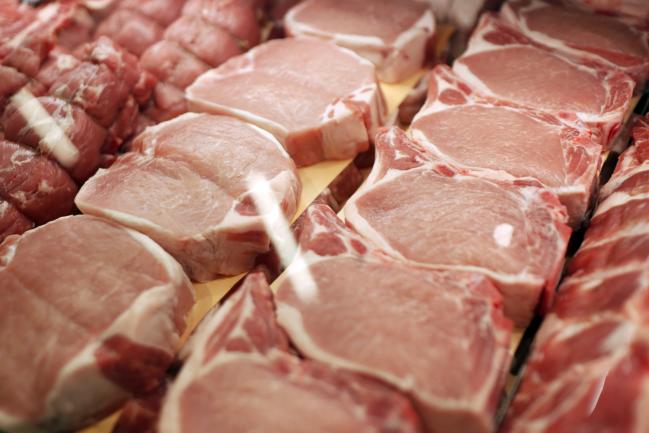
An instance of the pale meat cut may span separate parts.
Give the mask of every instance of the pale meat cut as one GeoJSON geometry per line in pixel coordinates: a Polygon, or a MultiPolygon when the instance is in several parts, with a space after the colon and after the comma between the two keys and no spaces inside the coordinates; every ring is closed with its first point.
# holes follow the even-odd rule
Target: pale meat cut
{"type": "Polygon", "coordinates": [[[284,27],[289,36],[311,36],[330,40],[339,45],[350,49],[375,64],[378,76],[383,82],[399,82],[411,76],[424,66],[427,44],[434,34],[435,24],[432,10],[425,2],[410,0],[396,2],[389,0],[306,0],[293,7],[284,17],[284,27]]]}
{"type": "Polygon", "coordinates": [[[88,216],[72,216],[61,218],[19,236],[10,236],[0,246],[0,289],[3,301],[0,305],[0,340],[3,346],[3,355],[0,359],[0,430],[8,432],[45,431],[72,431],[118,408],[131,395],[155,389],[173,359],[181,334],[185,327],[185,317],[193,303],[193,288],[178,263],[146,236],[99,218],[88,216]]]}
{"type": "Polygon", "coordinates": [[[233,58],[224,64],[201,75],[187,90],[188,104],[194,110],[235,116],[251,122],[269,131],[281,141],[298,166],[309,165],[323,160],[352,158],[360,152],[367,150],[378,126],[383,123],[387,111],[384,98],[376,78],[373,64],[350,51],[328,42],[310,38],[291,38],[267,42],[253,49],[244,55],[233,58]]]}
{"type": "Polygon", "coordinates": [[[597,14],[545,0],[510,0],[503,6],[500,16],[506,21],[534,41],[573,58],[578,61],[600,67],[617,68],[631,75],[636,81],[641,90],[649,75],[649,27],[636,21],[636,26],[631,20],[597,14]]]}
{"type": "Polygon", "coordinates": [[[264,224],[264,215],[257,212],[251,192],[252,181],[266,181],[270,193],[286,217],[290,219],[296,211],[301,185],[294,165],[280,144],[268,133],[234,118],[205,114],[187,113],[177,118],[148,128],[132,142],[132,152],[122,155],[107,169],[101,170],[84,184],[74,201],[83,213],[103,216],[149,235],[181,263],[190,277],[198,281],[208,281],[220,275],[234,275],[250,269],[257,254],[268,251],[270,243],[264,224]]]}
{"type": "Polygon", "coordinates": [[[478,91],[487,95],[539,110],[557,114],[572,113],[601,135],[602,146],[607,147],[612,144],[620,130],[626,114],[630,109],[635,83],[633,79],[621,71],[596,69],[577,62],[538,45],[491,14],[484,14],[470,40],[468,49],[453,65],[453,70],[478,91]]]}
{"type": "Polygon", "coordinates": [[[553,191],[567,208],[571,225],[575,227],[581,224],[589,207],[600,166],[601,145],[590,129],[573,117],[555,115],[525,108],[478,94],[446,66],[437,66],[432,72],[429,81],[428,98],[426,104],[416,116],[411,126],[411,135],[441,159],[456,167],[480,172],[482,176],[498,179],[516,180],[520,184],[544,187],[553,191]]]}
{"type": "Polygon", "coordinates": [[[329,207],[315,204],[309,208],[302,224],[298,256],[281,277],[276,298],[278,320],[300,352],[309,358],[385,381],[411,396],[429,432],[486,433],[492,432],[496,407],[504,390],[504,383],[509,365],[509,347],[512,325],[503,315],[501,295],[485,276],[478,274],[429,270],[408,265],[390,257],[348,229],[329,207]]]}
{"type": "MultiPolygon", "coordinates": [[[[647,175],[646,149],[636,149],[634,145],[625,155],[585,236],[584,242],[571,263],[568,278],[562,283],[554,310],[542,326],[530,361],[524,375],[522,385],[512,404],[503,429],[504,433],[556,433],[601,431],[632,432],[645,431],[647,423],[646,403],[649,398],[649,346],[646,342],[649,298],[649,211],[648,201],[649,183],[647,175]],[[626,410],[620,411],[620,402],[624,402],[626,410]]],[[[643,146],[643,140],[637,140],[636,145],[643,146]]]]}
{"type": "Polygon", "coordinates": [[[395,257],[414,264],[436,269],[479,272],[489,277],[504,296],[505,314],[518,325],[525,326],[538,308],[542,314],[551,303],[556,284],[560,275],[570,231],[565,210],[553,193],[542,188],[518,185],[515,181],[489,179],[451,166],[436,157],[396,127],[379,132],[376,139],[377,160],[366,182],[348,202],[345,208],[346,221],[362,235],[395,257]]]}
{"type": "Polygon", "coordinates": [[[420,431],[418,419],[408,400],[384,385],[310,361],[303,361],[290,353],[287,338],[275,321],[272,294],[263,276],[259,272],[248,276],[238,291],[219,308],[208,314],[190,341],[191,352],[177,379],[171,386],[164,403],[158,428],[160,433],[206,433],[214,431],[215,425],[221,433],[281,432],[286,433],[415,433],[420,431]]]}

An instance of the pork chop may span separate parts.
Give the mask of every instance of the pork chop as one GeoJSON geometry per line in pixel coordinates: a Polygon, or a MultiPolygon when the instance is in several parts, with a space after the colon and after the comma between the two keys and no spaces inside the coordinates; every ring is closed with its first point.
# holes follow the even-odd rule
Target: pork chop
{"type": "Polygon", "coordinates": [[[631,75],[636,81],[640,91],[649,77],[649,32],[646,26],[637,22],[635,26],[631,20],[592,13],[568,6],[554,3],[544,0],[510,0],[503,6],[500,16],[506,21],[534,41],[582,62],[609,68],[617,68],[631,75]]]}
{"type": "Polygon", "coordinates": [[[456,167],[480,172],[482,176],[515,180],[522,183],[544,187],[553,191],[567,208],[571,226],[576,227],[582,223],[591,202],[591,195],[595,188],[600,165],[601,146],[588,127],[577,120],[523,108],[509,103],[484,97],[472,89],[446,66],[437,66],[431,74],[427,102],[411,124],[411,134],[439,158],[456,167]]]}
{"type": "Polygon", "coordinates": [[[131,395],[154,390],[172,360],[185,325],[185,317],[193,302],[193,289],[179,264],[147,237],[103,219],[89,216],[72,216],[62,218],[18,236],[10,236],[0,246],[0,290],[3,300],[0,306],[0,340],[4,348],[0,363],[0,430],[9,432],[28,431],[71,431],[89,423],[117,408],[131,395]]]}
{"type": "Polygon", "coordinates": [[[198,281],[208,281],[219,275],[234,275],[250,269],[257,254],[268,251],[270,244],[262,216],[257,212],[251,194],[251,180],[260,179],[267,183],[285,216],[290,219],[296,211],[301,189],[295,166],[281,146],[270,134],[235,118],[205,114],[187,113],[175,119],[147,129],[133,141],[132,152],[119,156],[110,168],[101,170],[84,184],[74,201],[83,213],[103,216],[149,235],[181,263],[190,277],[198,281]]]}
{"type": "Polygon", "coordinates": [[[187,97],[190,108],[194,110],[235,116],[255,124],[269,131],[281,141],[298,166],[304,166],[328,159],[348,159],[367,149],[377,127],[383,123],[386,112],[385,100],[376,80],[373,65],[350,51],[324,41],[308,38],[291,38],[267,42],[201,75],[187,90],[187,97]]]}
{"type": "Polygon", "coordinates": [[[207,316],[190,342],[192,350],[177,379],[170,389],[162,409],[159,427],[159,433],[177,433],[181,432],[204,433],[213,432],[216,425],[221,433],[252,433],[261,431],[291,433],[407,433],[420,432],[418,418],[407,399],[382,384],[330,368],[323,364],[301,360],[288,352],[288,340],[275,321],[271,291],[261,273],[248,276],[240,288],[222,307],[207,316]]]}
{"type": "Polygon", "coordinates": [[[485,274],[503,294],[506,315],[522,327],[528,323],[539,304],[543,313],[551,303],[556,284],[560,275],[570,231],[565,210],[553,193],[542,188],[518,185],[516,181],[496,180],[455,168],[432,155],[398,128],[391,128],[378,133],[376,140],[377,160],[366,182],[347,203],[345,210],[346,221],[362,235],[395,257],[408,262],[436,269],[472,271],[485,274]]]}
{"type": "Polygon", "coordinates": [[[614,141],[631,106],[635,83],[633,79],[619,70],[595,69],[558,54],[549,49],[541,47],[491,14],[484,14],[470,40],[468,49],[453,65],[454,71],[478,91],[496,98],[554,114],[572,113],[599,134],[604,148],[608,148],[614,141]]]}
{"type": "Polygon", "coordinates": [[[301,230],[299,255],[280,278],[277,295],[277,318],[300,352],[310,358],[387,382],[412,397],[430,432],[492,432],[495,410],[503,390],[509,361],[509,344],[512,325],[503,315],[501,295],[484,275],[467,273],[429,270],[408,265],[390,257],[347,228],[328,206],[314,205],[309,208],[301,230]]]}
{"type": "Polygon", "coordinates": [[[408,0],[397,2],[389,0],[308,0],[297,4],[284,17],[284,27],[289,36],[311,36],[330,40],[340,46],[348,48],[375,64],[378,76],[383,82],[399,82],[411,76],[424,66],[428,41],[433,37],[435,26],[433,12],[424,1],[408,0]]]}

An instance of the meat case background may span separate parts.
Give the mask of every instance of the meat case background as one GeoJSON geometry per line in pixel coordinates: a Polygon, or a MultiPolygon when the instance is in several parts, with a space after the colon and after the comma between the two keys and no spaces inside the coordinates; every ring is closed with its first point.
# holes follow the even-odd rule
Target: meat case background
{"type": "Polygon", "coordinates": [[[646,84],[649,74],[649,9],[642,1],[598,2],[571,0],[452,1],[435,0],[70,0],[32,4],[0,0],[0,344],[7,351],[0,362],[0,431],[167,432],[239,431],[502,432],[646,431],[647,342],[649,143],[646,84]]]}

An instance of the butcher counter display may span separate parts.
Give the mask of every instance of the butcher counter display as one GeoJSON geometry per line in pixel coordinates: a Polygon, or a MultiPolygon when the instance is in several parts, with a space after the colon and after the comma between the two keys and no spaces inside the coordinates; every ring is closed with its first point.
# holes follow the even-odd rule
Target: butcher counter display
{"type": "Polygon", "coordinates": [[[638,1],[526,0],[70,0],[27,2],[0,0],[0,433],[63,432],[98,433],[502,433],[649,432],[649,423],[649,160],[649,5],[638,1]]]}

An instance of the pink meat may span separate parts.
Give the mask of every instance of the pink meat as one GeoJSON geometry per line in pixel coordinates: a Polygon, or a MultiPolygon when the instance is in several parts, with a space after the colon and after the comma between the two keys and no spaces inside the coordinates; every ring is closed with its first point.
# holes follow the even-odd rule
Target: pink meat
{"type": "Polygon", "coordinates": [[[434,34],[435,22],[432,10],[426,2],[411,0],[396,2],[388,0],[307,0],[298,4],[287,13],[284,19],[284,27],[290,36],[311,36],[325,39],[352,50],[369,60],[376,65],[379,79],[389,82],[399,82],[409,77],[422,68],[426,59],[427,44],[434,34]]]}
{"type": "Polygon", "coordinates": [[[595,131],[601,135],[602,144],[606,149],[612,144],[620,130],[631,103],[635,82],[627,75],[620,71],[595,69],[576,62],[537,45],[515,30],[507,26],[493,15],[485,14],[481,20],[470,41],[468,49],[454,64],[453,70],[478,91],[499,99],[554,114],[569,113],[576,116],[595,131]]]}
{"type": "Polygon", "coordinates": [[[520,183],[542,186],[553,191],[567,208],[572,226],[576,227],[582,223],[591,202],[591,195],[596,185],[600,164],[601,147],[589,128],[577,120],[518,107],[509,103],[484,97],[477,93],[447,67],[438,65],[431,74],[427,103],[415,117],[411,127],[412,135],[436,155],[451,165],[462,169],[477,170],[484,176],[516,180],[520,183]]]}
{"type": "Polygon", "coordinates": [[[503,294],[506,315],[522,327],[528,323],[538,306],[541,313],[548,310],[559,277],[570,231],[565,210],[553,193],[542,188],[520,185],[515,181],[494,179],[454,168],[428,152],[418,143],[411,140],[399,129],[392,128],[378,133],[376,140],[377,160],[367,181],[348,202],[345,208],[345,218],[360,234],[383,248],[390,254],[404,261],[436,269],[473,271],[485,274],[503,294]]]}
{"type": "Polygon", "coordinates": [[[325,159],[347,159],[367,149],[377,127],[383,123],[386,112],[384,99],[375,77],[373,65],[348,51],[326,42],[308,38],[292,38],[271,41],[253,49],[244,55],[233,58],[219,67],[203,74],[186,90],[189,107],[194,110],[236,116],[259,126],[274,134],[283,144],[298,166],[309,165],[325,159]]]}
{"type": "Polygon", "coordinates": [[[183,9],[183,16],[201,17],[208,22],[225,30],[238,40],[239,45],[243,49],[247,49],[256,45],[260,42],[261,34],[260,26],[258,20],[258,11],[259,5],[256,5],[254,1],[248,0],[188,0],[183,9]]]}
{"type": "Polygon", "coordinates": [[[202,18],[184,15],[177,20],[165,31],[165,39],[172,42],[175,42],[186,50],[195,55],[204,62],[213,67],[218,66],[228,59],[237,55],[242,52],[235,39],[224,29],[210,24],[202,18]]]}
{"type": "Polygon", "coordinates": [[[159,431],[165,433],[190,431],[196,433],[211,432],[216,424],[223,433],[239,433],[257,431],[260,426],[269,431],[299,433],[352,432],[357,433],[384,432],[420,432],[417,418],[408,400],[380,383],[334,369],[319,363],[301,360],[288,352],[288,341],[276,323],[273,312],[272,294],[262,275],[257,273],[249,276],[235,294],[219,309],[209,314],[191,341],[191,354],[185,363],[178,378],[170,389],[162,409],[159,431]]]}
{"type": "Polygon", "coordinates": [[[74,197],[77,192],[77,186],[64,170],[55,162],[41,155],[32,149],[4,140],[0,140],[0,197],[5,201],[9,202],[24,215],[37,224],[42,224],[62,216],[70,214],[74,208],[74,197]]]}
{"type": "Polygon", "coordinates": [[[27,95],[26,99],[17,101],[9,105],[1,119],[1,123],[7,139],[38,149],[43,153],[56,161],[78,182],[83,182],[97,170],[101,161],[102,147],[106,139],[106,130],[97,124],[80,108],[61,99],[50,97],[33,98],[27,95]],[[35,115],[29,124],[25,115],[30,113],[35,115]]]}
{"type": "Polygon", "coordinates": [[[301,231],[299,259],[285,271],[278,286],[277,301],[277,319],[301,352],[308,357],[385,381],[412,397],[430,432],[491,432],[496,408],[502,392],[509,362],[509,344],[512,325],[503,315],[501,295],[484,276],[477,274],[435,271],[409,266],[391,258],[345,227],[329,207],[318,205],[309,208],[301,231]]]}
{"type": "MultiPolygon", "coordinates": [[[[649,298],[649,239],[646,191],[647,179],[635,186],[643,184],[644,193],[624,183],[633,179],[633,173],[625,173],[630,157],[621,161],[603,200],[597,210],[580,249],[571,262],[568,276],[561,285],[556,305],[552,313],[545,321],[536,339],[535,348],[526,368],[521,387],[514,400],[502,429],[504,433],[547,432],[556,433],[598,431],[632,432],[642,430],[646,424],[646,413],[643,409],[649,382],[649,347],[646,340],[649,298]],[[626,180],[621,182],[615,177],[624,175],[626,180]],[[622,401],[626,410],[619,410],[622,401]]],[[[642,139],[635,143],[642,145],[642,139]]]]}
{"type": "Polygon", "coordinates": [[[233,275],[250,269],[257,254],[268,250],[270,242],[261,216],[255,208],[248,181],[251,175],[262,176],[276,196],[278,205],[288,219],[296,210],[301,188],[295,167],[278,143],[271,136],[234,118],[188,113],[180,117],[148,129],[132,142],[132,152],[120,156],[109,169],[100,171],[83,186],[76,198],[76,205],[85,213],[103,216],[143,232],[150,236],[182,263],[191,278],[201,281],[208,281],[220,274],[233,275]]]}
{"type": "Polygon", "coordinates": [[[22,214],[10,203],[0,198],[0,244],[9,236],[14,235],[19,235],[34,227],[34,223],[22,214]]]}
{"type": "Polygon", "coordinates": [[[130,395],[154,389],[172,360],[181,334],[185,326],[185,317],[193,302],[192,287],[178,264],[150,239],[102,219],[86,216],[63,217],[18,237],[9,237],[0,247],[0,289],[4,298],[0,310],[0,339],[5,342],[16,341],[3,352],[0,362],[0,381],[6,391],[0,395],[0,428],[7,431],[43,429],[50,430],[74,430],[115,409],[130,395]],[[47,348],[47,357],[33,356],[33,347],[47,348]],[[30,326],[23,326],[27,317],[30,326]]]}
{"type": "Polygon", "coordinates": [[[136,56],[141,56],[146,49],[161,39],[164,31],[163,27],[151,18],[132,10],[120,8],[113,13],[99,25],[95,33],[96,36],[105,36],[110,38],[136,56]]]}
{"type": "Polygon", "coordinates": [[[502,10],[501,17],[528,37],[536,42],[582,62],[606,68],[617,68],[631,75],[641,88],[649,77],[649,28],[646,24],[634,23],[631,20],[591,13],[571,7],[544,0],[517,0],[506,2],[502,10]]]}
{"type": "Polygon", "coordinates": [[[183,89],[189,86],[197,77],[210,68],[206,63],[202,61],[194,55],[184,49],[176,43],[164,40],[154,45],[144,53],[140,60],[140,63],[142,67],[157,77],[160,82],[183,89]]]}

